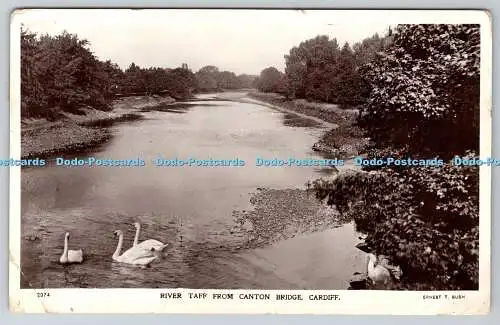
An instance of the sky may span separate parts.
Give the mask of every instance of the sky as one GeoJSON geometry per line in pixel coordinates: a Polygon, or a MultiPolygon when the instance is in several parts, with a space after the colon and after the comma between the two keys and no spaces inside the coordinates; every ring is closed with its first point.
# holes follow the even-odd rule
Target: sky
{"type": "Polygon", "coordinates": [[[341,45],[345,42],[352,44],[376,33],[385,34],[389,25],[384,17],[373,13],[354,16],[337,11],[321,10],[154,10],[108,9],[103,10],[73,9],[36,9],[19,11],[14,14],[19,21],[31,31],[54,35],[66,30],[90,41],[90,48],[99,59],[104,60],[110,59],[124,69],[133,62],[142,67],[157,66],[167,68],[180,67],[183,62],[195,72],[205,65],[215,65],[221,70],[228,70],[236,73],[259,74],[262,69],[273,66],[284,72],[285,64],[284,55],[289,53],[290,49],[304,41],[319,35],[326,35],[337,38],[341,45]]]}

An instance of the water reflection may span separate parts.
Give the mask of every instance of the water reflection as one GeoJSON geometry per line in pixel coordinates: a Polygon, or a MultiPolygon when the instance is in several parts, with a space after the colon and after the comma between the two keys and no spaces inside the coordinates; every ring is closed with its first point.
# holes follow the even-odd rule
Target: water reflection
{"type": "MultiPolygon", "coordinates": [[[[327,239],[322,235],[311,241],[305,240],[299,244],[278,244],[280,240],[294,240],[300,233],[328,229],[332,224],[324,219],[310,218],[311,222],[302,222],[304,217],[310,217],[315,208],[312,198],[300,197],[307,203],[299,209],[290,208],[284,199],[272,209],[287,212],[276,219],[265,210],[268,219],[245,213],[256,209],[249,200],[258,187],[278,189],[303,188],[305,183],[329,172],[323,168],[266,168],[254,166],[255,157],[322,158],[310,149],[324,130],[310,126],[285,126],[283,114],[255,104],[214,100],[209,95],[183,108],[183,114],[156,111],[144,112],[144,120],[114,125],[112,129],[114,136],[111,141],[91,153],[80,153],[83,157],[91,154],[97,158],[128,159],[140,157],[148,161],[160,154],[166,157],[187,157],[223,159],[241,158],[248,162],[244,168],[159,168],[149,163],[143,168],[73,168],[57,167],[52,163],[44,168],[22,169],[22,287],[135,287],[254,288],[343,287],[340,280],[326,284],[328,262],[321,264],[320,260],[330,257],[337,261],[347,261],[352,255],[349,238],[354,237],[349,228],[338,230],[328,240],[332,246],[344,247],[330,252],[320,242],[327,239]],[[166,259],[148,269],[118,265],[111,257],[118,243],[112,232],[120,228],[125,233],[124,248],[131,247],[135,231],[133,224],[136,220],[143,224],[141,240],[152,238],[171,244],[166,259]],[[85,261],[80,265],[61,266],[57,263],[63,247],[63,236],[66,231],[71,232],[70,249],[84,249],[85,261]],[[304,264],[303,269],[295,269],[289,264],[298,257],[304,264]],[[322,247],[314,261],[314,267],[306,256],[318,251],[322,247]],[[310,247],[292,255],[292,251],[304,245],[310,247]],[[235,224],[235,211],[243,221],[235,224]],[[323,269],[325,273],[317,273],[313,267],[323,269]]],[[[339,279],[344,277],[344,272],[329,270],[339,279]]]]}

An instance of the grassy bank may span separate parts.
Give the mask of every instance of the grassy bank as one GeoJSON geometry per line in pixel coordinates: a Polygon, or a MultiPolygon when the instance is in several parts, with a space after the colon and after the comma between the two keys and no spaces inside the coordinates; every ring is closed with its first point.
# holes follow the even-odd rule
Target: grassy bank
{"type": "Polygon", "coordinates": [[[362,130],[357,125],[358,110],[352,109],[343,109],[334,104],[330,104],[317,102],[310,102],[303,99],[288,99],[284,96],[279,94],[271,93],[252,92],[247,95],[255,99],[302,114],[320,119],[335,126],[325,133],[319,141],[313,145],[313,149],[320,152],[333,156],[341,158],[347,158],[355,156],[359,154],[365,149],[368,144],[368,139],[364,137],[362,130]]]}
{"type": "Polygon", "coordinates": [[[42,158],[64,153],[79,151],[95,147],[105,142],[110,139],[111,134],[106,127],[111,126],[114,122],[136,120],[142,118],[141,110],[161,105],[170,104],[176,101],[171,98],[155,96],[154,97],[140,96],[126,97],[115,100],[111,111],[102,111],[89,108],[84,108],[80,109],[80,114],[75,114],[65,113],[58,121],[48,121],[44,119],[23,119],[21,123],[21,157],[24,159],[37,157],[42,158]]]}

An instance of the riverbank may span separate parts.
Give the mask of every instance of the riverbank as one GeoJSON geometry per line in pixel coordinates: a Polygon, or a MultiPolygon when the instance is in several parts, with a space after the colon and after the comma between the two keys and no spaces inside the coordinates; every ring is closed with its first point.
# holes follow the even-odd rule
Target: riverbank
{"type": "Polygon", "coordinates": [[[276,189],[258,188],[256,193],[251,196],[250,201],[254,209],[247,211],[233,211],[236,227],[234,231],[248,234],[248,240],[244,246],[251,249],[265,247],[275,242],[295,237],[296,235],[306,233],[315,232],[332,228],[341,225],[338,212],[334,209],[323,205],[320,201],[315,198],[314,194],[301,189],[276,189]]]}
{"type": "Polygon", "coordinates": [[[369,143],[369,139],[365,137],[361,129],[357,125],[357,118],[359,111],[355,109],[341,109],[338,105],[318,102],[310,102],[303,99],[297,99],[291,100],[282,95],[274,93],[249,92],[247,96],[260,102],[267,103],[269,107],[277,109],[281,111],[291,112],[314,119],[316,122],[320,122],[330,129],[313,146],[313,150],[326,154],[333,157],[344,158],[350,158],[358,155],[363,152],[369,143]]]}
{"type": "Polygon", "coordinates": [[[67,152],[74,152],[93,148],[109,140],[111,136],[110,131],[106,128],[114,123],[121,121],[127,121],[141,119],[142,117],[141,111],[157,106],[171,104],[176,101],[170,97],[148,96],[136,96],[132,97],[125,97],[114,100],[112,104],[113,109],[110,111],[101,111],[90,108],[82,108],[79,115],[67,113],[63,113],[64,116],[59,120],[55,121],[48,121],[44,119],[23,119],[21,122],[21,156],[23,159],[36,158],[34,157],[42,158],[67,152]]]}
{"type": "MultiPolygon", "coordinates": [[[[237,244],[228,246],[249,252],[267,252],[263,255],[273,255],[273,266],[280,255],[285,254],[288,246],[292,246],[298,259],[301,255],[299,251],[311,251],[317,249],[315,258],[308,257],[306,261],[321,259],[314,267],[325,268],[325,278],[332,278],[328,281],[337,282],[336,287],[348,289],[366,289],[366,253],[356,247],[363,245],[363,238],[356,232],[353,220],[348,220],[333,207],[327,205],[316,199],[314,193],[303,189],[278,189],[258,188],[257,192],[253,193],[250,199],[253,210],[233,211],[235,226],[231,231],[230,237],[243,239],[237,244]],[[334,234],[328,247],[324,241],[330,234],[334,234]],[[342,261],[349,264],[341,267],[342,261]],[[343,240],[339,241],[340,236],[343,240]]],[[[285,269],[289,272],[295,267],[288,262],[285,269]]],[[[322,285],[331,286],[331,282],[322,285]]]]}

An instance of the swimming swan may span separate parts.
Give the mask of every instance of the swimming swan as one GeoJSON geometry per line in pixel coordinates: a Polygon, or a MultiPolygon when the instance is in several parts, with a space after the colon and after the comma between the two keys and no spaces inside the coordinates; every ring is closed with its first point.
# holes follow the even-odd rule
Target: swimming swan
{"type": "Polygon", "coordinates": [[[169,244],[164,244],[161,242],[157,240],[153,239],[149,239],[139,243],[139,237],[141,226],[139,222],[135,222],[134,225],[136,229],[136,232],[133,244],[133,247],[139,247],[150,250],[153,248],[157,251],[163,251],[168,245],[169,244]]]}
{"type": "Polygon", "coordinates": [[[68,241],[70,236],[69,232],[66,232],[64,242],[64,249],[63,253],[58,261],[62,264],[77,263],[82,263],[83,259],[83,253],[82,249],[76,250],[69,250],[68,247],[68,241]]]}
{"type": "Polygon", "coordinates": [[[374,254],[368,254],[368,259],[367,272],[368,278],[372,281],[375,286],[380,285],[388,285],[391,281],[391,275],[388,269],[378,263],[377,258],[374,254]]]}
{"type": "Polygon", "coordinates": [[[388,258],[382,255],[381,255],[377,257],[377,259],[378,263],[390,271],[392,278],[393,276],[396,280],[400,280],[403,274],[401,267],[393,265],[389,262],[388,258]]]}
{"type": "Polygon", "coordinates": [[[148,249],[138,246],[134,246],[126,251],[120,256],[120,252],[122,248],[123,242],[123,234],[121,230],[114,231],[115,236],[119,237],[118,245],[112,257],[113,260],[122,263],[131,264],[136,265],[147,266],[156,260],[162,258],[159,255],[160,252],[156,251],[154,247],[148,249]]]}

